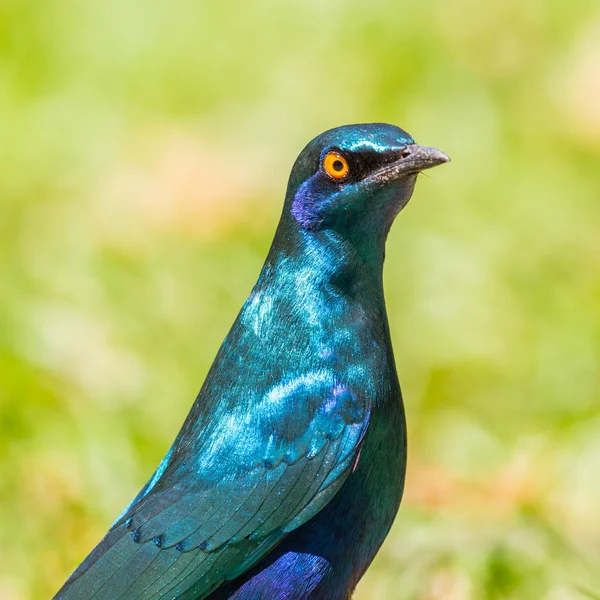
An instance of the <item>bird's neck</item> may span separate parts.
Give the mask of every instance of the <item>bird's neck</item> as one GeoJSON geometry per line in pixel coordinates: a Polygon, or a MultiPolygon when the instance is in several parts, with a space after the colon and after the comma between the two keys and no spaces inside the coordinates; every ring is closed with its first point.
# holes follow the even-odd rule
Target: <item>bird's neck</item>
{"type": "Polygon", "coordinates": [[[284,222],[279,227],[264,267],[257,285],[272,284],[285,287],[297,287],[299,282],[304,289],[316,292],[325,289],[350,297],[364,305],[383,306],[383,286],[382,279],[385,239],[372,239],[369,244],[363,238],[359,244],[333,230],[308,231],[298,227],[290,226],[284,222]]]}

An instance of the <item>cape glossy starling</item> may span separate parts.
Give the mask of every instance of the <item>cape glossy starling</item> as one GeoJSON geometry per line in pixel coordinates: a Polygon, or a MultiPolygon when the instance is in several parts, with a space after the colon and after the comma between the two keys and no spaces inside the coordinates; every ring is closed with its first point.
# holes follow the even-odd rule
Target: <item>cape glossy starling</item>
{"type": "Polygon", "coordinates": [[[55,597],[62,600],[253,599],[347,599],[368,567],[390,529],[402,498],[406,462],[405,416],[389,332],[382,282],[385,241],[393,220],[410,199],[419,172],[450,160],[441,151],[416,145],[409,133],[386,123],[342,126],[321,134],[303,150],[292,169],[283,211],[269,254],[255,286],[222,345],[184,425],[156,472],[55,597]]]}

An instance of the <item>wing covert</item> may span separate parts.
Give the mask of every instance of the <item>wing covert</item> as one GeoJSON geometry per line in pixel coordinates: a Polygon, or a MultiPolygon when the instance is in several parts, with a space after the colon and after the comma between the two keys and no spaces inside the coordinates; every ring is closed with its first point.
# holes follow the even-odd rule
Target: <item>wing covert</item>
{"type": "Polygon", "coordinates": [[[67,582],[56,598],[64,600],[85,597],[94,600],[184,598],[194,599],[204,597],[225,581],[239,576],[263,556],[288,533],[306,522],[324,507],[341,486],[355,464],[370,418],[370,403],[357,395],[328,370],[313,372],[284,381],[270,388],[260,399],[236,405],[198,432],[194,440],[180,436],[150,482],[67,582]]]}

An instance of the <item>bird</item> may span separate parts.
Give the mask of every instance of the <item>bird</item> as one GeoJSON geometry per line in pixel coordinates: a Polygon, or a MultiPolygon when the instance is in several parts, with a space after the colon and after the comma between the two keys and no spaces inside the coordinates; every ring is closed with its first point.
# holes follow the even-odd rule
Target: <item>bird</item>
{"type": "Polygon", "coordinates": [[[403,493],[407,456],[405,411],[393,352],[383,290],[383,268],[386,238],[394,219],[410,200],[420,172],[451,160],[440,150],[420,145],[403,129],[383,122],[340,126],[318,135],[300,153],[292,168],[279,223],[260,276],[221,346],[181,430],[153,475],[55,596],[55,600],[348,600],[392,527],[403,493]]]}

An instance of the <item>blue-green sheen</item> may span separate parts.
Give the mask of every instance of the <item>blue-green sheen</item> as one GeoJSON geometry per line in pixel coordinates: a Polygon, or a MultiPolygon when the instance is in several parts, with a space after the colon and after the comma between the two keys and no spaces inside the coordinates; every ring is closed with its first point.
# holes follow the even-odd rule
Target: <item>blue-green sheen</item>
{"type": "Polygon", "coordinates": [[[405,417],[388,327],[382,281],[385,241],[392,221],[411,196],[418,171],[448,160],[442,153],[417,146],[409,134],[389,124],[343,126],[324,133],[303,149],[292,170],[280,223],[260,276],[220,349],[184,425],[153,476],[57,594],[61,600],[172,599],[347,599],[374,557],[391,526],[401,501],[406,463],[405,417]],[[323,170],[323,157],[332,150],[344,155],[349,165],[349,175],[339,182],[323,170]]]}

